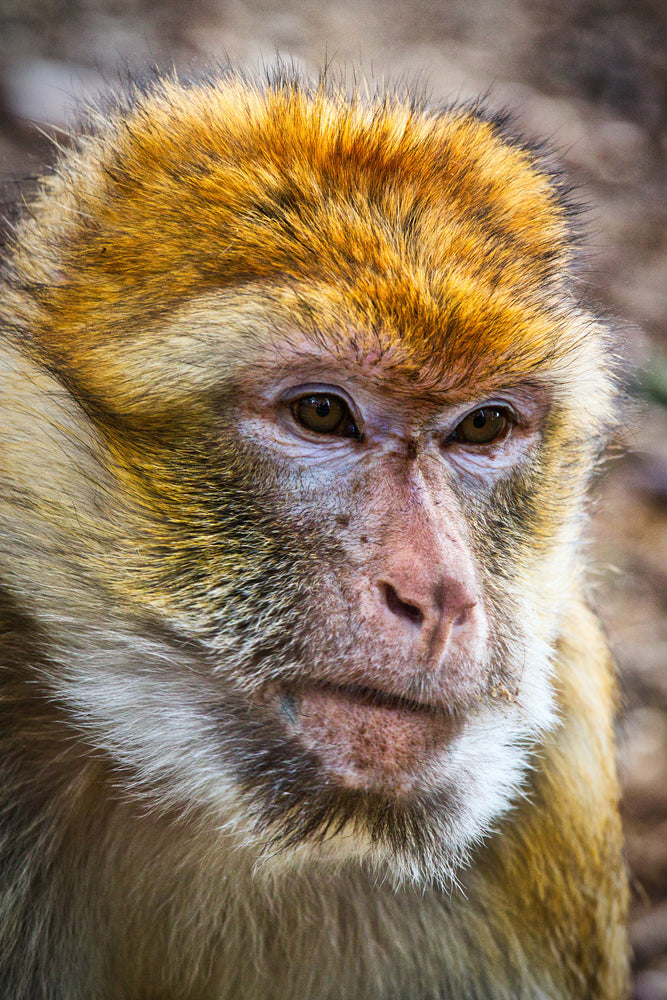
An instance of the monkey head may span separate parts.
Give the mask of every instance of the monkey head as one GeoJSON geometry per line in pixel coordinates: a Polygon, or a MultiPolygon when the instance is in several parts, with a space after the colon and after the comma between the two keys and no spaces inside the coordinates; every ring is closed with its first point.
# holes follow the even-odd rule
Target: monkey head
{"type": "Polygon", "coordinates": [[[557,174],[503,122],[477,107],[432,109],[391,94],[363,101],[279,75],[264,88],[233,78],[190,86],[162,81],[84,132],[33,201],[5,281],[12,322],[5,382],[28,367],[40,398],[12,395],[17,442],[25,412],[39,410],[22,470],[7,472],[22,503],[11,515],[30,544],[10,574],[54,650],[39,676],[70,724],[111,761],[124,792],[193,815],[260,857],[362,859],[399,878],[450,882],[470,851],[512,805],[545,733],[557,723],[551,665],[563,616],[580,591],[577,549],[585,488],[608,421],[611,392],[604,332],[576,297],[571,247],[571,214],[557,174]]]}

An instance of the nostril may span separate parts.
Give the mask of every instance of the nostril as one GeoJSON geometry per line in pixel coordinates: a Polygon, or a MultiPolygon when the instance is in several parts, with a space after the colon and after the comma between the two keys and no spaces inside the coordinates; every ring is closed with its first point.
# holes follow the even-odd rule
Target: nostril
{"type": "Polygon", "coordinates": [[[416,625],[421,625],[424,619],[424,615],[420,608],[402,600],[393,586],[387,583],[382,583],[380,587],[389,610],[395,615],[411,622],[416,625]]]}

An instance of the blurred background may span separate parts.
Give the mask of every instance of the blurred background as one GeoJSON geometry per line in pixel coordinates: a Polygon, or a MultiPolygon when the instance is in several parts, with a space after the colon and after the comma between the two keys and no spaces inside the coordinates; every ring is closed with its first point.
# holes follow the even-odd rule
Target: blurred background
{"type": "Polygon", "coordinates": [[[602,475],[592,515],[593,597],[609,633],[620,671],[624,704],[619,736],[629,863],[633,884],[632,937],[635,953],[634,1000],[667,1000],[667,558],[667,170],[667,2],[661,0],[290,0],[0,0],[0,170],[5,204],[16,199],[22,181],[36,175],[51,156],[51,137],[61,140],[78,101],[114,85],[125,70],[207,68],[212,62],[228,60],[257,70],[281,54],[315,76],[326,61],[379,78],[414,80],[438,102],[487,94],[492,105],[512,107],[525,134],[547,137],[560,155],[585,207],[588,231],[586,280],[591,298],[619,320],[623,349],[633,364],[627,387],[638,403],[602,475]]]}

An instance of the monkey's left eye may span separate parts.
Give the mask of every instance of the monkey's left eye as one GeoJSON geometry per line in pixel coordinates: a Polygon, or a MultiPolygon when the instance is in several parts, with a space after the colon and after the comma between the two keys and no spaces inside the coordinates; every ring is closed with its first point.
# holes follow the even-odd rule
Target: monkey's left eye
{"type": "Polygon", "coordinates": [[[340,397],[327,393],[314,393],[302,397],[294,401],[291,405],[291,409],[296,421],[309,430],[319,434],[333,435],[358,438],[359,432],[346,402],[340,397]]]}
{"type": "Polygon", "coordinates": [[[511,418],[506,410],[493,406],[486,406],[478,409],[467,415],[457,426],[449,437],[449,441],[475,445],[486,445],[502,439],[508,434],[512,424],[511,418]]]}

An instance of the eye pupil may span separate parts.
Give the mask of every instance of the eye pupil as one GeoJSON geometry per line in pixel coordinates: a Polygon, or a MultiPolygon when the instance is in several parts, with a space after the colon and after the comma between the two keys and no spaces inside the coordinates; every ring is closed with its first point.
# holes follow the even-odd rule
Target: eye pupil
{"type": "Polygon", "coordinates": [[[316,408],[316,412],[318,417],[323,418],[328,416],[331,408],[330,402],[327,398],[317,403],[316,408]]]}
{"type": "Polygon", "coordinates": [[[487,421],[486,415],[484,411],[480,411],[480,412],[474,415],[472,419],[473,424],[476,428],[480,428],[484,427],[487,421]]]}

